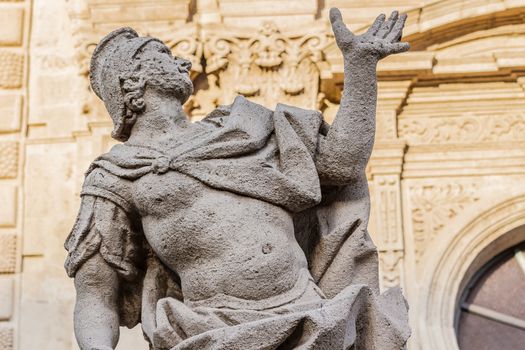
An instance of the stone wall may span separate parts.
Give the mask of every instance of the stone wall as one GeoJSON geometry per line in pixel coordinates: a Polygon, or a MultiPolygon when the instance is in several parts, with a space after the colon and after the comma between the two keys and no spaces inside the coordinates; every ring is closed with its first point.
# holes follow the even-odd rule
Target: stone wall
{"type": "Polygon", "coordinates": [[[26,1],[0,1],[0,20],[2,24],[0,30],[0,349],[10,349],[17,346],[19,333],[18,324],[21,318],[20,304],[17,302],[20,297],[22,273],[22,261],[21,257],[23,225],[24,177],[23,173],[24,165],[25,133],[27,117],[28,85],[27,87],[30,3],[26,1]]]}
{"type": "MultiPolygon", "coordinates": [[[[277,101],[322,110],[329,121],[335,116],[342,86],[342,62],[327,21],[328,8],[338,6],[352,29],[360,33],[378,13],[399,9],[410,14],[405,34],[412,45],[412,51],[384,60],[379,67],[378,129],[375,149],[368,170],[373,205],[370,231],[380,251],[382,288],[401,284],[409,300],[414,333],[410,345],[412,349],[457,349],[453,326],[456,299],[482,251],[516,227],[525,224],[525,51],[525,0],[370,1],[314,0],[128,0],[0,0],[0,267],[0,349],[76,349],[71,321],[75,289],[62,268],[65,255],[62,245],[76,215],[83,172],[91,160],[114,144],[110,137],[111,123],[103,107],[90,91],[86,75],[90,55],[98,40],[112,29],[126,25],[166,41],[174,53],[193,61],[192,74],[197,90],[185,107],[194,120],[201,118],[218,104],[230,102],[237,93],[273,108],[277,101]]],[[[120,349],[147,349],[138,329],[123,332],[120,349]]]]}

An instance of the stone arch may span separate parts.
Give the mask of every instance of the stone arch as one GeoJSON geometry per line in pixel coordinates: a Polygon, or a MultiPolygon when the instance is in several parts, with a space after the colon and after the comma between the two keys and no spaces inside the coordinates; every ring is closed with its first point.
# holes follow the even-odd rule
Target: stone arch
{"type": "Polygon", "coordinates": [[[454,326],[454,321],[457,302],[465,285],[476,271],[493,256],[523,240],[523,227],[525,227],[525,195],[521,195],[505,201],[484,212],[466,225],[455,234],[435,244],[435,253],[432,260],[427,262],[420,288],[420,292],[417,299],[419,303],[416,307],[418,311],[417,332],[420,338],[421,347],[425,349],[458,349],[454,326]]]}
{"type": "Polygon", "coordinates": [[[470,0],[443,0],[429,3],[421,7],[408,11],[409,18],[405,32],[406,39],[411,42],[412,50],[419,51],[427,50],[428,46],[452,40],[456,38],[470,33],[506,25],[523,23],[523,16],[525,12],[525,1],[500,1],[487,0],[474,2],[470,0]]]}

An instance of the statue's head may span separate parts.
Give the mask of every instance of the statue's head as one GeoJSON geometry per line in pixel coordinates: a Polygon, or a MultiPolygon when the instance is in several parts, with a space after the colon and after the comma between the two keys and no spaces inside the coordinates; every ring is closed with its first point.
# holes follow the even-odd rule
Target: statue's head
{"type": "Polygon", "coordinates": [[[97,46],[92,56],[90,70],[90,78],[92,89],[103,101],[114,123],[113,138],[122,141],[128,140],[132,128],[136,120],[146,108],[148,103],[144,95],[161,95],[177,99],[182,104],[187,100],[193,91],[193,85],[189,75],[191,63],[184,59],[173,57],[168,47],[159,40],[148,37],[140,37],[132,28],[121,28],[107,35],[97,46]]]}

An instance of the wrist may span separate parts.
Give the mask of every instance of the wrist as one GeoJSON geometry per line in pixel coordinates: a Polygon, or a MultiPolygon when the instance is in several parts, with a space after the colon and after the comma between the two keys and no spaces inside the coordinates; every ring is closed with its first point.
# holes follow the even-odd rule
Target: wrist
{"type": "Polygon", "coordinates": [[[375,74],[377,66],[379,60],[373,56],[369,55],[364,56],[354,55],[344,55],[344,65],[345,71],[350,70],[352,71],[357,70],[364,71],[375,74]]]}

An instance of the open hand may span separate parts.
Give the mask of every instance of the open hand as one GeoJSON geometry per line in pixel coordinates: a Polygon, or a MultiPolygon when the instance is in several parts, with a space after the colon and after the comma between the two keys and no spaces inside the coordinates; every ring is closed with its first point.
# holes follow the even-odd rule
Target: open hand
{"type": "Polygon", "coordinates": [[[344,23],[340,11],[336,8],[331,8],[330,13],[330,19],[337,44],[345,58],[358,59],[381,59],[389,55],[404,52],[409,50],[409,44],[405,42],[400,42],[402,35],[402,31],[407,17],[406,14],[399,15],[397,11],[392,12],[391,16],[385,22],[385,14],[379,15],[371,26],[364,34],[355,36],[347,27],[344,23]]]}

